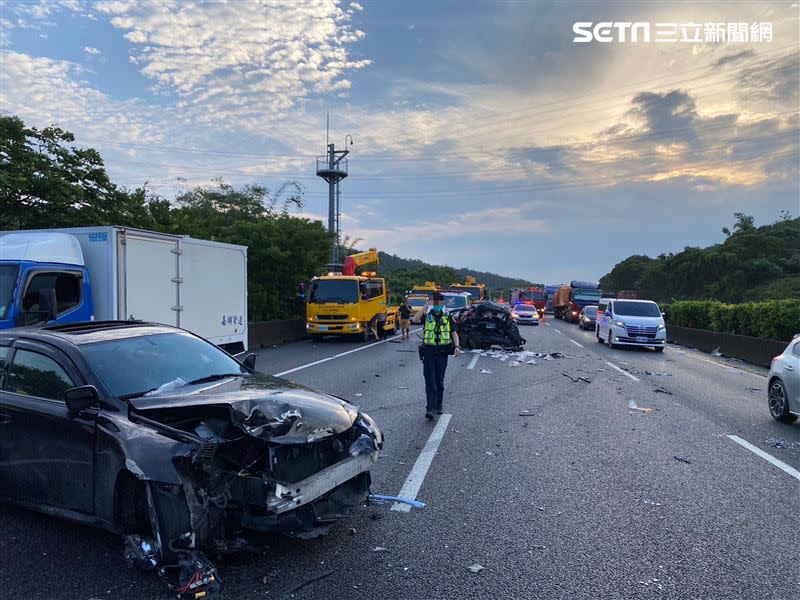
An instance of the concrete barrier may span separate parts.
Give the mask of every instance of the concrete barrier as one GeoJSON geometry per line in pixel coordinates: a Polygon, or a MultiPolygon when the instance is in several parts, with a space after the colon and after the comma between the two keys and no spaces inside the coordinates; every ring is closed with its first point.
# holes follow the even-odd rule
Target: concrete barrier
{"type": "Polygon", "coordinates": [[[286,320],[277,320],[261,322],[252,322],[248,323],[248,348],[253,351],[269,346],[282,344],[303,339],[306,336],[304,319],[290,319],[286,320]]]}
{"type": "Polygon", "coordinates": [[[772,357],[782,353],[789,342],[734,334],[723,333],[671,325],[667,324],[667,341],[707,352],[711,352],[718,348],[720,353],[726,357],[737,358],[753,364],[765,367],[770,367],[772,357]]]}

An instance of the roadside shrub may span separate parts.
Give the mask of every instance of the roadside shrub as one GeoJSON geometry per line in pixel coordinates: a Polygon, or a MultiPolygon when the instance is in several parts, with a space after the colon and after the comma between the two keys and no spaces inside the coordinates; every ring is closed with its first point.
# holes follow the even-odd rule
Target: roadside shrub
{"type": "Polygon", "coordinates": [[[726,304],[715,300],[695,301],[677,301],[670,304],[667,314],[667,323],[674,325],[702,329],[724,333],[731,333],[787,341],[795,334],[800,332],[800,299],[790,299],[736,304],[726,304]]]}

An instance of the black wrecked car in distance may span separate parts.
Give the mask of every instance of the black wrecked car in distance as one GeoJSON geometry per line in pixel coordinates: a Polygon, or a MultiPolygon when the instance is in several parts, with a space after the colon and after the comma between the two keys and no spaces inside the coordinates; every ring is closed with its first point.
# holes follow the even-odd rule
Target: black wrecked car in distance
{"type": "Polygon", "coordinates": [[[193,598],[217,591],[220,583],[214,565],[204,556],[258,547],[264,533],[314,538],[368,497],[371,469],[384,440],[375,422],[346,401],[284,380],[254,373],[254,354],[242,363],[203,339],[175,327],[133,322],[91,322],[6,331],[0,334],[0,421],[4,425],[0,445],[0,497],[5,500],[123,534],[126,558],[138,567],[157,571],[178,595],[193,598]]]}

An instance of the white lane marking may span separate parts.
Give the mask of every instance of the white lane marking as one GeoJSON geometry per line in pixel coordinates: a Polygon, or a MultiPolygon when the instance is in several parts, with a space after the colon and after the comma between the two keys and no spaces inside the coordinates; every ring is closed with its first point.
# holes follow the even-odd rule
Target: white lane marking
{"type": "Polygon", "coordinates": [[[555,331],[560,334],[563,333],[560,330],[554,327],[553,326],[554,331],[555,331]]]}
{"type": "Polygon", "coordinates": [[[797,470],[741,438],[735,435],[727,435],[728,438],[752,452],[785,472],[796,479],[800,481],[800,471],[797,470]]]}
{"type": "MultiPolygon", "coordinates": [[[[373,347],[382,344],[399,337],[399,334],[390,338],[369,344],[316,361],[274,374],[277,377],[281,377],[297,371],[321,364],[347,355],[373,347]]],[[[411,334],[421,330],[421,328],[409,331],[411,334]]]]}
{"type": "Polygon", "coordinates": [[[580,347],[584,347],[583,345],[574,340],[570,339],[569,340],[569,341],[576,345],[580,347]]]}
{"type": "Polygon", "coordinates": [[[610,362],[606,361],[606,364],[614,369],[620,373],[633,380],[634,381],[638,382],[641,380],[617,366],[610,362]]]}
{"type": "Polygon", "coordinates": [[[467,369],[474,369],[475,366],[480,356],[480,354],[475,354],[474,356],[467,367],[467,369]]]}
{"type": "MultiPolygon", "coordinates": [[[[443,414],[439,418],[427,442],[416,461],[402,487],[398,496],[415,500],[430,466],[446,431],[448,425],[452,416],[451,414],[443,414]]],[[[395,503],[390,510],[394,511],[409,512],[412,506],[405,504],[395,503]]]]}

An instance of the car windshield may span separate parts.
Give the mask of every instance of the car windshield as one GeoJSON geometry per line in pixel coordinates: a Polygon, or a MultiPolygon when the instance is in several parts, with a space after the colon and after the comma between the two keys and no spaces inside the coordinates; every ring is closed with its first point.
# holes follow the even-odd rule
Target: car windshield
{"type": "Polygon", "coordinates": [[[657,317],[661,317],[661,313],[657,304],[653,302],[616,301],[613,307],[615,315],[622,316],[657,317]]]}
{"type": "Polygon", "coordinates": [[[19,265],[0,265],[0,319],[6,318],[11,303],[19,269],[19,265]]]}
{"type": "Polygon", "coordinates": [[[585,307],[584,312],[586,316],[594,318],[596,316],[597,310],[597,306],[589,306],[585,307]]]}
{"type": "Polygon", "coordinates": [[[515,311],[520,312],[535,312],[538,310],[537,309],[534,305],[530,304],[516,304],[515,307],[515,311]]]}
{"type": "Polygon", "coordinates": [[[319,279],[311,282],[310,289],[310,294],[309,301],[312,303],[358,303],[358,286],[356,280],[352,279],[319,279]]]}
{"type": "Polygon", "coordinates": [[[82,345],[81,350],[86,359],[105,385],[115,396],[123,398],[139,396],[169,384],[172,389],[193,382],[208,381],[220,376],[246,374],[247,370],[224,351],[204,340],[188,333],[176,332],[172,333],[125,338],[82,345]]]}
{"type": "Polygon", "coordinates": [[[468,301],[466,296],[458,295],[444,295],[443,302],[444,307],[450,309],[454,309],[463,308],[468,306],[468,301]]]}

